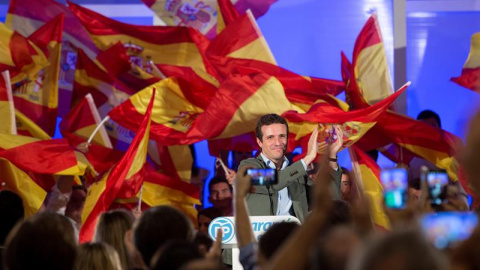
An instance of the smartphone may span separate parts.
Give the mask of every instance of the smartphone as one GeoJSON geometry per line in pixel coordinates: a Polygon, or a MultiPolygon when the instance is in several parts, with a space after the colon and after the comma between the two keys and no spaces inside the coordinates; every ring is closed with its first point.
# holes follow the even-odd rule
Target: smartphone
{"type": "Polygon", "coordinates": [[[445,199],[447,194],[448,176],[445,171],[428,171],[426,178],[428,184],[429,196],[430,203],[434,206],[440,206],[445,199]]]}
{"type": "Polygon", "coordinates": [[[420,221],[424,235],[426,235],[427,239],[438,249],[442,249],[453,246],[459,242],[468,238],[472,233],[478,223],[478,218],[476,214],[471,212],[438,212],[436,213],[427,214],[421,217],[420,221]]]}
{"type": "Polygon", "coordinates": [[[276,184],[278,183],[278,179],[277,170],[269,168],[265,169],[258,169],[254,168],[256,169],[247,169],[247,174],[251,176],[251,184],[254,185],[269,185],[276,184]]]}
{"type": "Polygon", "coordinates": [[[408,196],[408,176],[406,168],[395,168],[393,169],[385,169],[381,171],[380,175],[381,181],[384,191],[384,195],[385,205],[389,208],[398,209],[402,209],[406,207],[408,196]]]}

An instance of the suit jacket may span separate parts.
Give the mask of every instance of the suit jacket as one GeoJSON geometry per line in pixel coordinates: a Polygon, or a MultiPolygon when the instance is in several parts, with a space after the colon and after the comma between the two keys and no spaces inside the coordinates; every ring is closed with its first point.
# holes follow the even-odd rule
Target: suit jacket
{"type": "MultiPolygon", "coordinates": [[[[284,169],[285,170],[278,171],[278,184],[268,186],[255,186],[255,192],[247,194],[247,205],[251,216],[262,216],[275,215],[277,210],[278,200],[278,191],[286,187],[288,188],[288,192],[292,201],[293,209],[297,218],[302,222],[305,218],[308,212],[308,207],[306,185],[314,185],[313,181],[307,177],[307,173],[301,161],[297,161],[284,169]]],[[[251,158],[244,160],[240,163],[239,168],[246,166],[250,166],[256,168],[268,168],[260,154],[255,158],[251,158]]],[[[335,191],[333,195],[335,199],[340,198],[341,169],[332,172],[331,176],[335,191]]]]}

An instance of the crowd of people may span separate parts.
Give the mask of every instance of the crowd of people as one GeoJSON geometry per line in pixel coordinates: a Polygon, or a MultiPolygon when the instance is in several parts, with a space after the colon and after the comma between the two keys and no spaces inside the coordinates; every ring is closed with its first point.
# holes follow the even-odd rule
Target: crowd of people
{"type": "MultiPolygon", "coordinates": [[[[382,202],[369,201],[356,184],[356,175],[338,164],[337,155],[343,144],[343,130],[335,125],[333,135],[325,154],[318,157],[317,128],[311,135],[305,155],[296,162],[290,162],[285,153],[288,140],[288,125],[284,118],[275,114],[267,114],[259,119],[255,128],[258,145],[261,149],[256,157],[246,156],[225,175],[219,173],[208,183],[209,199],[213,207],[198,210],[198,223],[194,225],[184,213],[170,206],[155,206],[141,213],[124,210],[112,210],[103,213],[98,217],[94,236],[91,242],[78,244],[78,232],[81,227],[81,214],[87,193],[86,188],[75,186],[71,177],[60,178],[45,203],[45,209],[25,220],[22,199],[12,191],[0,190],[0,241],[3,269],[190,269],[229,269],[232,264],[230,249],[222,249],[222,230],[217,231],[215,241],[209,237],[208,226],[216,217],[234,216],[237,245],[240,251],[239,259],[244,269],[469,269],[480,269],[480,257],[476,255],[480,234],[480,224],[461,241],[452,241],[440,248],[428,238],[420,221],[422,216],[434,212],[476,213],[466,203],[464,191],[449,194],[438,208],[431,208],[426,182],[410,180],[408,185],[416,191],[410,192],[406,208],[394,209],[382,206],[390,222],[389,230],[380,229],[374,224],[369,204],[382,202]],[[302,223],[280,222],[270,227],[266,233],[257,239],[252,228],[250,216],[279,216],[293,215],[302,223]],[[247,169],[260,168],[277,170],[277,184],[252,185],[247,169]]],[[[472,189],[480,190],[480,131],[480,112],[472,120],[461,160],[469,177],[472,189]]]]}

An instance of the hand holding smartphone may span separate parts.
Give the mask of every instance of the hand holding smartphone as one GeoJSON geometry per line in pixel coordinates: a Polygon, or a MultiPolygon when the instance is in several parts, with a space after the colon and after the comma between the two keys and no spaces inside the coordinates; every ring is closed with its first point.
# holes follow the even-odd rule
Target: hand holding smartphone
{"type": "Polygon", "coordinates": [[[394,209],[402,209],[406,207],[408,196],[408,176],[407,172],[405,168],[394,168],[392,169],[385,169],[381,171],[380,175],[381,181],[384,191],[384,198],[386,207],[394,209]]]}

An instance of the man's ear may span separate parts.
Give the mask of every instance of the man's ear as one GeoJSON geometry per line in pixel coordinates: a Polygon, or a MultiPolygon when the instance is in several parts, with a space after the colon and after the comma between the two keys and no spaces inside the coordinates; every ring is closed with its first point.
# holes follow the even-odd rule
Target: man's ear
{"type": "Polygon", "coordinates": [[[261,140],[257,137],[256,139],[257,143],[258,144],[261,149],[262,147],[262,143],[263,145],[262,141],[259,141],[261,140]]]}

